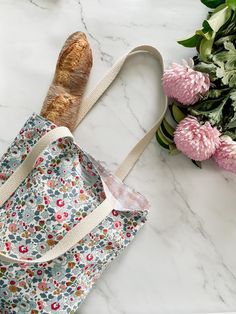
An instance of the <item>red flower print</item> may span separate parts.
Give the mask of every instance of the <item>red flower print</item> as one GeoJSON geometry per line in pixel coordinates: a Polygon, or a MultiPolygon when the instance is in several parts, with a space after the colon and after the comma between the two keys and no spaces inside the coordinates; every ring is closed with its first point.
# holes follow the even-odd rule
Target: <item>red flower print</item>
{"type": "Polygon", "coordinates": [[[57,222],[63,222],[66,218],[64,214],[65,213],[58,211],[60,212],[55,213],[55,218],[57,222]]]}
{"type": "Polygon", "coordinates": [[[5,209],[8,210],[11,208],[12,202],[13,201],[8,200],[5,204],[5,209]]]}
{"type": "Polygon", "coordinates": [[[120,229],[121,227],[121,222],[119,221],[115,221],[113,224],[115,229],[120,229]]]}
{"type": "Polygon", "coordinates": [[[92,267],[88,264],[86,266],[85,264],[84,271],[86,271],[92,267]]]}
{"type": "Polygon", "coordinates": [[[34,167],[37,167],[42,161],[43,163],[44,158],[43,160],[43,157],[41,157],[37,158],[37,160],[35,162],[34,167]]]}
{"type": "Polygon", "coordinates": [[[20,287],[22,287],[26,286],[26,282],[24,281],[20,281],[19,284],[20,287]]]}
{"type": "Polygon", "coordinates": [[[89,261],[93,260],[93,255],[92,254],[88,254],[86,257],[87,261],[89,261]]]}
{"type": "Polygon", "coordinates": [[[11,243],[10,242],[6,242],[5,245],[7,251],[10,251],[11,247],[11,243]]]}
{"type": "Polygon", "coordinates": [[[55,182],[52,180],[48,180],[47,183],[48,187],[53,188],[55,186],[55,182]]]}
{"type": "Polygon", "coordinates": [[[44,307],[43,301],[39,301],[37,302],[39,310],[42,310],[44,307]]]}
{"type": "Polygon", "coordinates": [[[103,191],[99,193],[99,195],[101,199],[105,199],[106,197],[106,195],[104,191],[103,191]]]}
{"type": "Polygon", "coordinates": [[[117,211],[113,209],[112,212],[113,216],[118,216],[118,212],[117,211]]]}
{"type": "Polygon", "coordinates": [[[58,205],[56,206],[63,207],[65,205],[63,200],[62,199],[58,199],[56,203],[58,205]]]}
{"type": "Polygon", "coordinates": [[[0,180],[6,180],[7,177],[5,173],[0,173],[0,180]]]}
{"type": "Polygon", "coordinates": [[[57,302],[55,302],[51,304],[51,309],[55,311],[56,310],[60,309],[60,304],[57,302]]]}
{"type": "Polygon", "coordinates": [[[28,247],[23,245],[22,245],[20,246],[19,247],[19,252],[24,254],[25,253],[29,252],[28,251],[28,247]]]}
{"type": "Polygon", "coordinates": [[[26,133],[24,134],[26,138],[31,139],[33,137],[33,133],[29,131],[28,132],[24,132],[26,133]]]}
{"type": "Polygon", "coordinates": [[[12,232],[16,232],[17,228],[16,224],[14,223],[10,223],[8,227],[9,231],[12,232]]]}
{"type": "Polygon", "coordinates": [[[43,281],[38,284],[38,288],[43,291],[46,291],[47,289],[47,283],[43,281]]]}
{"type": "Polygon", "coordinates": [[[44,202],[47,206],[48,205],[50,201],[49,202],[49,197],[48,196],[44,196],[44,202]]]}
{"type": "Polygon", "coordinates": [[[80,253],[76,253],[74,256],[74,257],[77,263],[78,262],[80,261],[80,253]]]}

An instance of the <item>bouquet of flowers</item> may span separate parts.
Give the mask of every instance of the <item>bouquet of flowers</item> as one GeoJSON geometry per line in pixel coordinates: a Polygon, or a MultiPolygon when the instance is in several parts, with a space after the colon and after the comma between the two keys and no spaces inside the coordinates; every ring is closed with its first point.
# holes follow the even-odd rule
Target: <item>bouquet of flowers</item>
{"type": "Polygon", "coordinates": [[[213,157],[217,164],[222,168],[236,173],[236,50],[235,46],[236,42],[236,0],[201,0],[201,2],[211,9],[206,20],[203,21],[202,28],[196,31],[194,35],[186,39],[177,42],[186,47],[196,47],[197,55],[189,61],[183,61],[183,64],[179,64],[173,63],[171,67],[164,72],[162,80],[164,92],[169,98],[169,108],[174,124],[166,118],[163,120],[161,125],[156,134],[156,138],[160,145],[169,150],[171,154],[179,151],[183,153],[193,161],[197,166],[201,167],[201,162],[213,157]]]}

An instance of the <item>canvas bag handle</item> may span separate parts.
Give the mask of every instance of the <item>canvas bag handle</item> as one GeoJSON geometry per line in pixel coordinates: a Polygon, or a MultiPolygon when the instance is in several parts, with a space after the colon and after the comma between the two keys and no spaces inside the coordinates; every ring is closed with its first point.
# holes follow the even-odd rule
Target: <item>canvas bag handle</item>
{"type": "MultiPolygon", "coordinates": [[[[26,263],[28,264],[43,263],[50,261],[59,257],[67,252],[81,240],[85,236],[94,229],[97,225],[103,221],[113,208],[108,199],[106,199],[79,223],[66,234],[55,246],[40,257],[41,258],[28,260],[15,258],[0,253],[0,260],[5,262],[16,263],[26,263]]],[[[117,61],[111,69],[97,85],[93,91],[88,95],[82,103],[77,125],[79,124],[111,84],[117,76],[128,57],[137,53],[148,53],[154,56],[161,65],[161,76],[163,71],[163,60],[158,50],[154,47],[143,45],[145,46],[139,46],[133,49],[127,54],[117,61]]],[[[152,139],[164,116],[167,109],[167,98],[163,94],[163,107],[161,113],[153,126],[135,146],[120,165],[115,174],[122,180],[124,179],[133,167],[145,148],[152,139]]],[[[26,159],[14,173],[0,188],[0,204],[7,194],[8,196],[7,200],[20,184],[25,179],[32,169],[33,165],[32,160],[30,166],[25,165],[26,159]],[[6,184],[10,179],[13,184],[13,188],[11,188],[11,184],[6,184]]],[[[68,136],[73,137],[67,128],[62,127],[58,127],[44,135],[30,152],[34,157],[42,151],[42,147],[46,147],[46,145],[59,138],[68,136]],[[44,146],[39,143],[44,142],[44,146]]],[[[25,158],[28,159],[29,155],[25,158]]]]}
{"type": "MultiPolygon", "coordinates": [[[[126,54],[117,61],[104,77],[100,80],[96,86],[82,102],[80,109],[76,127],[77,128],[82,121],[97,102],[102,95],[106,92],[109,87],[116,78],[120,72],[124,65],[127,59],[133,55],[146,53],[151,55],[157,60],[160,65],[161,69],[160,75],[162,76],[164,68],[163,58],[160,53],[155,47],[148,45],[142,45],[134,48],[128,53],[126,54]]],[[[133,148],[126,157],[121,163],[115,173],[122,181],[124,180],[132,169],[144,150],[151,140],[155,135],[156,131],[161,123],[166,112],[168,105],[167,97],[163,93],[162,106],[162,110],[160,114],[152,127],[141,139],[133,148]]]]}

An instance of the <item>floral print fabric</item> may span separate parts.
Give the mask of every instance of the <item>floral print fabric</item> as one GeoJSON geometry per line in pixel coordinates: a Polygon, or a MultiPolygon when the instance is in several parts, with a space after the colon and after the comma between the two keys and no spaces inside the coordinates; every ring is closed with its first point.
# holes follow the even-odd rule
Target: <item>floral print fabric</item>
{"type": "MultiPolygon", "coordinates": [[[[74,313],[78,308],[99,276],[111,260],[129,244],[145,221],[149,206],[145,198],[132,190],[110,173],[69,138],[64,138],[57,141],[48,146],[38,158],[32,171],[16,191],[0,209],[0,251],[17,258],[38,258],[62,239],[65,235],[69,231],[98,206],[106,197],[110,198],[114,208],[110,214],[90,233],[85,237],[73,248],[61,257],[47,263],[33,265],[4,263],[0,261],[0,314],[74,313]]],[[[56,126],[39,116],[34,114],[29,119],[0,161],[0,186],[11,175],[22,162],[35,144],[44,134],[56,126]]]]}

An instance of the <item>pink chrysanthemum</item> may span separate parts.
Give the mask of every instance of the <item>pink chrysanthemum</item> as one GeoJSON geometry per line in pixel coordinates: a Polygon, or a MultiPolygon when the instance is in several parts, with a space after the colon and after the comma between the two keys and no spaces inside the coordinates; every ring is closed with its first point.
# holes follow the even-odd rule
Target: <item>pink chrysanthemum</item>
{"type": "Polygon", "coordinates": [[[201,161],[209,159],[215,152],[220,143],[220,132],[216,128],[212,127],[208,121],[204,124],[199,123],[196,117],[188,116],[181,121],[178,125],[175,131],[174,140],[178,149],[190,158],[197,161],[201,161]]]}
{"type": "Polygon", "coordinates": [[[218,165],[222,168],[229,171],[236,173],[236,142],[232,140],[229,136],[223,135],[220,139],[220,144],[216,151],[214,155],[214,158],[218,165]]]}
{"type": "Polygon", "coordinates": [[[176,99],[179,102],[185,105],[191,105],[197,102],[200,98],[202,96],[206,94],[210,87],[210,81],[208,73],[203,73],[195,70],[185,62],[184,65],[173,63],[169,69],[164,72],[162,80],[164,92],[168,97],[176,99]]]}

